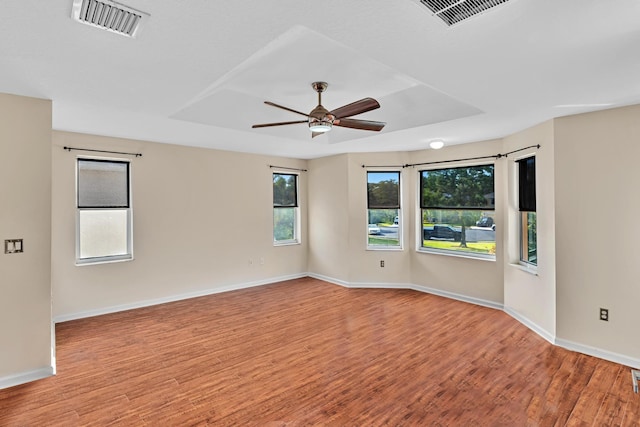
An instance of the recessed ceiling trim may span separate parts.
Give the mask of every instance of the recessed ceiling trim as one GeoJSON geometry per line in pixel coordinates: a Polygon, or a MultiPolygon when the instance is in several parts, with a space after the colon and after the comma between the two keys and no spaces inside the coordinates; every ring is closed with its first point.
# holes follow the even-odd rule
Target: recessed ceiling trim
{"type": "Polygon", "coordinates": [[[111,0],[73,0],[71,17],[78,22],[125,36],[133,38],[137,37],[140,33],[143,24],[149,16],[149,14],[118,3],[111,0]]]}

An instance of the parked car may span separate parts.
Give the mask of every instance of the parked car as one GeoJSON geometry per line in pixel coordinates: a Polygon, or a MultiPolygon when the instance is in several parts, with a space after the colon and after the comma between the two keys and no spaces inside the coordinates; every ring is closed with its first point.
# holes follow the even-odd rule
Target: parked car
{"type": "Polygon", "coordinates": [[[376,235],[381,233],[380,228],[376,225],[378,224],[368,224],[368,233],[376,235]]]}
{"type": "Polygon", "coordinates": [[[495,224],[493,218],[489,217],[483,217],[478,221],[476,222],[476,226],[486,228],[490,228],[495,231],[495,224]]]}
{"type": "Polygon", "coordinates": [[[424,227],[423,231],[423,235],[425,240],[434,239],[444,239],[457,241],[461,241],[462,232],[460,228],[445,224],[440,224],[430,227],[424,227]]]}

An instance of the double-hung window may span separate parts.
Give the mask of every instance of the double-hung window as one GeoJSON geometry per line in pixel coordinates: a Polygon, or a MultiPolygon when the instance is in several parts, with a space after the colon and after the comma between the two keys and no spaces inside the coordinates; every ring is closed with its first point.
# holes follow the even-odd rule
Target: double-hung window
{"type": "Polygon", "coordinates": [[[132,259],[132,220],[130,186],[130,165],[128,161],[121,161],[90,159],[77,159],[77,220],[76,263],[81,264],[116,261],[132,259]]]}
{"type": "Polygon", "coordinates": [[[494,164],[426,170],[420,172],[420,205],[421,211],[420,250],[435,252],[457,254],[482,258],[495,259],[496,244],[495,233],[496,228],[495,213],[494,164]]]}
{"type": "Polygon", "coordinates": [[[298,233],[299,235],[299,218],[298,195],[297,186],[298,178],[297,174],[273,173],[273,234],[274,244],[291,244],[299,242],[298,233]]]}
{"type": "Polygon", "coordinates": [[[393,248],[397,249],[401,247],[400,240],[400,222],[400,172],[396,171],[377,171],[375,172],[367,172],[367,184],[368,248],[373,249],[378,249],[393,248]]]}
{"type": "Polygon", "coordinates": [[[518,166],[518,188],[520,219],[520,261],[526,264],[537,265],[537,231],[536,208],[536,189],[535,156],[517,160],[518,166]]]}

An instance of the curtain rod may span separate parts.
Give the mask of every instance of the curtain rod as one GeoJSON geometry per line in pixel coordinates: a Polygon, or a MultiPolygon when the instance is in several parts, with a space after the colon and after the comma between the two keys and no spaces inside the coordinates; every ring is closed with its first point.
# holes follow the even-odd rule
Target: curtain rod
{"type": "Polygon", "coordinates": [[[142,153],[133,153],[121,152],[113,151],[99,150],[91,149],[77,148],[65,146],[64,150],[70,151],[74,150],[79,151],[84,151],[95,152],[112,154],[129,155],[137,157],[142,157],[142,153]]]}
{"type": "Polygon", "coordinates": [[[508,155],[522,151],[532,148],[540,149],[542,145],[538,144],[537,145],[533,145],[522,148],[505,153],[501,153],[494,155],[474,157],[458,159],[427,162],[417,163],[413,164],[395,165],[362,165],[363,168],[405,168],[409,167],[429,165],[438,164],[442,164],[455,162],[475,160],[490,159],[498,159],[504,157],[508,157],[508,155]]]}
{"type": "Polygon", "coordinates": [[[286,167],[271,165],[268,166],[272,169],[279,169],[297,171],[305,172],[309,171],[307,169],[303,169],[286,167]]]}

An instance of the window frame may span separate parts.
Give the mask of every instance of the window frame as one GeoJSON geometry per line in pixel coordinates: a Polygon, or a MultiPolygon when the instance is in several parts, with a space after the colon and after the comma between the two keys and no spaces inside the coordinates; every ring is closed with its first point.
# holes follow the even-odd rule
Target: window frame
{"type": "Polygon", "coordinates": [[[366,242],[366,250],[385,251],[399,251],[403,250],[402,227],[402,172],[399,170],[390,170],[367,170],[365,174],[365,185],[367,202],[366,203],[366,230],[365,234],[366,242]],[[396,209],[396,215],[393,215],[398,217],[398,228],[397,226],[398,241],[397,245],[370,245],[369,225],[370,211],[375,210],[392,210],[396,209]],[[397,174],[398,184],[398,198],[397,205],[389,206],[378,206],[370,207],[369,188],[369,173],[376,174],[397,174]]]}
{"type": "Polygon", "coordinates": [[[519,256],[518,263],[523,266],[529,269],[537,269],[538,264],[537,213],[537,191],[536,154],[530,154],[517,159],[515,161],[517,168],[518,208],[519,236],[519,256]],[[529,214],[531,213],[535,214],[536,227],[535,232],[535,241],[536,253],[535,262],[529,261],[529,214]],[[527,176],[527,172],[533,173],[533,177],[529,176],[526,180],[528,182],[523,182],[523,176],[527,176]],[[527,169],[526,165],[528,160],[533,160],[532,165],[527,169]],[[524,192],[526,197],[522,197],[524,192]]]}
{"type": "Polygon", "coordinates": [[[272,174],[272,223],[272,237],[274,246],[284,246],[301,244],[300,231],[300,219],[299,186],[300,175],[289,171],[283,172],[274,171],[272,174]],[[276,175],[281,176],[291,176],[295,177],[294,186],[295,184],[295,200],[292,206],[276,206],[275,199],[275,193],[273,184],[275,180],[276,175]],[[294,208],[293,219],[293,239],[276,240],[276,209],[290,209],[294,208]]]}
{"type": "MultiPolygon", "coordinates": [[[[425,210],[446,211],[465,211],[492,212],[494,219],[496,214],[495,193],[496,188],[495,177],[496,162],[479,162],[481,163],[461,164],[457,164],[447,167],[441,167],[441,165],[435,165],[431,167],[418,170],[417,187],[417,196],[418,201],[417,205],[416,226],[416,251],[420,253],[425,253],[458,257],[492,261],[496,262],[497,243],[497,239],[494,241],[494,253],[481,253],[470,251],[429,247],[424,245],[424,233],[423,214],[425,210]],[[453,206],[423,206],[423,173],[431,171],[457,169],[492,166],[493,184],[493,206],[463,206],[459,207],[453,206]]],[[[464,227],[473,227],[471,225],[464,227]]]]}
{"type": "Polygon", "coordinates": [[[129,261],[134,260],[133,251],[133,203],[131,179],[131,161],[127,159],[115,158],[108,158],[84,156],[78,156],[75,161],[75,206],[76,214],[75,265],[79,266],[129,261]],[[126,180],[127,202],[127,206],[81,206],[80,199],[80,162],[113,163],[126,165],[126,180]],[[81,227],[82,225],[81,216],[84,211],[121,211],[125,212],[126,224],[126,253],[113,255],[107,255],[91,257],[82,257],[81,236],[82,231],[81,227]]]}

